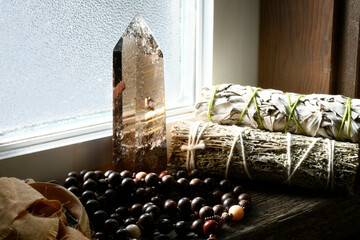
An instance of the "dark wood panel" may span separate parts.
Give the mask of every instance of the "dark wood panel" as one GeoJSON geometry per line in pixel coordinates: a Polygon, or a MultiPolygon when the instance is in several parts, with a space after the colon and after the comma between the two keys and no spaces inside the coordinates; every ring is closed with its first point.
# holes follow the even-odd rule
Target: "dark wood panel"
{"type": "Polygon", "coordinates": [[[335,81],[335,87],[334,92],[337,94],[341,94],[353,98],[360,98],[359,83],[359,37],[360,33],[359,30],[360,8],[360,1],[356,0],[345,0],[338,2],[339,14],[337,25],[337,34],[339,38],[336,45],[338,49],[338,56],[335,60],[335,64],[337,65],[337,77],[335,81]]]}
{"type": "Polygon", "coordinates": [[[219,239],[320,239],[359,239],[359,229],[360,219],[357,214],[360,214],[360,196],[339,196],[321,193],[316,193],[300,189],[264,186],[257,185],[249,191],[252,197],[252,208],[247,216],[240,222],[232,227],[225,226],[223,234],[219,235],[219,239]]]}
{"type": "Polygon", "coordinates": [[[259,58],[259,85],[264,88],[273,88],[285,91],[304,93],[331,93],[332,89],[332,72],[331,61],[333,53],[332,50],[334,9],[334,0],[262,0],[260,6],[260,35],[259,58]]]}

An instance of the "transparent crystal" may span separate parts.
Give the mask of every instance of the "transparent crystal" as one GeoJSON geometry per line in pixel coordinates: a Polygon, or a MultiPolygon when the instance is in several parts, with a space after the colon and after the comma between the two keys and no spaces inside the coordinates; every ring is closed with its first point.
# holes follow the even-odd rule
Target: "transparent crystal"
{"type": "Polygon", "coordinates": [[[127,169],[135,171],[158,172],[166,168],[166,136],[165,113],[164,76],[163,58],[163,54],[142,17],[136,14],[114,49],[113,56],[114,71],[113,86],[113,160],[117,169],[127,169]]]}

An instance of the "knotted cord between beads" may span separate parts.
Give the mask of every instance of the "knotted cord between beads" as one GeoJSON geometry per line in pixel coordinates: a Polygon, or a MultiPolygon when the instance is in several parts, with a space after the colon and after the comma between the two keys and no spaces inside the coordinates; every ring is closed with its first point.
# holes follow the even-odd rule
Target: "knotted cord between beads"
{"type": "Polygon", "coordinates": [[[301,126],[298,122],[295,116],[294,112],[297,105],[301,97],[305,96],[303,95],[301,95],[299,96],[294,104],[295,105],[291,105],[291,101],[289,93],[286,93],[286,94],[288,98],[288,104],[290,111],[287,123],[284,129],[284,132],[287,132],[287,128],[289,127],[290,122],[293,117],[294,121],[301,132],[301,133],[305,135],[305,132],[301,126]]]}
{"type": "Polygon", "coordinates": [[[257,103],[255,98],[256,94],[262,88],[256,88],[254,92],[250,86],[247,87],[251,89],[252,94],[241,114],[237,123],[237,125],[241,125],[240,124],[245,113],[251,103],[252,99],[254,102],[254,104],[261,127],[264,128],[263,124],[261,120],[259,110],[257,106],[257,103]]]}
{"type": "Polygon", "coordinates": [[[195,150],[200,149],[205,149],[205,145],[204,141],[200,139],[203,133],[210,124],[211,123],[205,123],[201,129],[200,128],[199,134],[197,133],[199,128],[201,124],[201,122],[195,122],[191,127],[190,129],[188,141],[188,145],[185,145],[181,146],[181,150],[187,150],[186,166],[188,170],[194,169],[196,165],[195,162],[195,150]]]}
{"type": "Polygon", "coordinates": [[[248,170],[247,165],[245,152],[245,148],[243,142],[242,134],[245,129],[241,129],[236,135],[234,138],[230,151],[227,161],[226,166],[225,174],[225,178],[228,179],[228,173],[230,165],[231,160],[233,156],[233,152],[236,144],[240,137],[241,151],[243,162],[244,169],[249,179],[253,180],[253,179],[248,170]]]}
{"type": "Polygon", "coordinates": [[[346,103],[346,105],[344,115],[339,129],[338,133],[336,137],[336,140],[338,140],[341,135],[343,128],[345,124],[346,119],[347,121],[347,137],[350,141],[350,137],[351,121],[351,98],[347,98],[346,103]]]}
{"type": "Polygon", "coordinates": [[[334,159],[334,154],[335,142],[334,140],[326,139],[326,140],[328,143],[328,151],[329,155],[328,168],[328,172],[327,181],[325,189],[327,189],[329,185],[329,184],[331,180],[331,191],[333,191],[334,177],[333,163],[334,159]]]}
{"type": "Polygon", "coordinates": [[[215,98],[215,96],[217,92],[217,90],[220,86],[221,85],[216,85],[214,89],[214,91],[210,99],[208,108],[207,117],[208,121],[211,122],[212,122],[211,115],[212,110],[215,98]]]}
{"type": "Polygon", "coordinates": [[[304,154],[295,166],[292,172],[291,171],[291,166],[292,162],[291,155],[291,136],[293,136],[289,133],[287,133],[287,145],[288,167],[288,177],[286,181],[290,186],[292,176],[294,175],[296,171],[304,160],[306,159],[315,145],[319,138],[314,139],[307,149],[304,154]]]}

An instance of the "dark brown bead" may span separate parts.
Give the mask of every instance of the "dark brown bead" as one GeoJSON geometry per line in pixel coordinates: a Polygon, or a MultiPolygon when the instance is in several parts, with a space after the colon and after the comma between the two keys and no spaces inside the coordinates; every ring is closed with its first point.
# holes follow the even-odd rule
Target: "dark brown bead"
{"type": "Polygon", "coordinates": [[[184,194],[188,192],[190,188],[190,184],[188,180],[189,179],[183,178],[181,178],[177,180],[177,185],[180,193],[184,194]]]}
{"type": "Polygon", "coordinates": [[[135,202],[144,203],[145,203],[147,199],[146,198],[146,193],[145,189],[141,188],[137,188],[134,194],[134,196],[135,202]]]}
{"type": "Polygon", "coordinates": [[[132,192],[133,191],[135,187],[135,183],[133,179],[131,178],[124,178],[121,183],[122,190],[126,193],[132,192]]]}
{"type": "Polygon", "coordinates": [[[67,189],[75,195],[75,196],[79,197],[80,195],[80,189],[79,188],[75,186],[72,186],[67,189]]]}
{"type": "Polygon", "coordinates": [[[132,178],[132,174],[133,175],[130,171],[127,170],[123,170],[120,174],[120,175],[123,179],[126,178],[132,178]]]}
{"type": "Polygon", "coordinates": [[[157,184],[159,180],[159,178],[157,174],[153,173],[150,173],[146,175],[145,180],[146,184],[149,186],[153,186],[157,185],[157,184]]]}
{"type": "Polygon", "coordinates": [[[204,181],[205,186],[208,191],[209,191],[213,190],[216,186],[216,180],[213,178],[206,178],[204,181]]]}
{"type": "Polygon", "coordinates": [[[157,229],[158,227],[158,231],[163,234],[167,234],[171,232],[174,227],[174,225],[170,220],[166,219],[161,219],[159,223],[157,229]]]}
{"type": "Polygon", "coordinates": [[[155,197],[152,197],[150,201],[154,204],[160,208],[164,207],[163,206],[163,201],[157,196],[153,196],[155,197]]]}
{"type": "Polygon", "coordinates": [[[230,192],[231,190],[232,185],[230,181],[226,179],[222,180],[219,183],[219,189],[223,192],[230,192]]]}
{"type": "Polygon", "coordinates": [[[83,190],[88,190],[95,191],[97,189],[97,185],[96,181],[92,180],[93,179],[89,179],[85,181],[83,185],[83,190]]]}
{"type": "Polygon", "coordinates": [[[129,217],[131,218],[127,218],[124,222],[124,225],[125,227],[132,224],[136,224],[136,219],[132,217],[129,217]]]}
{"type": "Polygon", "coordinates": [[[113,172],[109,174],[108,179],[109,183],[114,187],[116,188],[117,187],[121,184],[122,179],[119,173],[117,172],[113,172]]]}
{"type": "Polygon", "coordinates": [[[160,209],[159,207],[155,205],[150,205],[152,206],[147,207],[145,211],[145,213],[148,213],[152,215],[154,219],[158,219],[160,215],[161,210],[160,209]]]}
{"type": "Polygon", "coordinates": [[[198,212],[205,204],[205,200],[201,197],[198,197],[194,198],[191,202],[191,207],[193,211],[198,212]]]}
{"type": "Polygon", "coordinates": [[[87,190],[82,193],[82,198],[86,203],[86,201],[91,199],[95,199],[97,198],[95,192],[90,190],[87,190]]]}
{"type": "Polygon", "coordinates": [[[221,216],[222,214],[225,210],[224,206],[220,204],[215,205],[213,208],[215,216],[216,215],[217,215],[221,216]]]}
{"type": "Polygon", "coordinates": [[[222,193],[220,190],[216,190],[212,192],[212,199],[215,204],[218,203],[220,203],[221,202],[221,198],[223,194],[222,193]]]}
{"type": "Polygon", "coordinates": [[[250,202],[251,202],[251,198],[249,194],[245,193],[243,193],[239,195],[238,198],[239,203],[241,200],[246,200],[250,202]]]}
{"type": "Polygon", "coordinates": [[[154,220],[151,214],[147,213],[145,213],[141,215],[138,220],[138,224],[141,228],[143,232],[148,233],[150,233],[154,231],[154,220]]]}
{"type": "Polygon", "coordinates": [[[223,194],[221,198],[221,202],[223,202],[228,198],[234,198],[235,199],[232,193],[226,193],[224,194],[223,194]]]}
{"type": "Polygon", "coordinates": [[[96,181],[98,179],[98,175],[94,172],[93,171],[89,171],[84,175],[83,180],[84,182],[89,179],[92,179],[96,181]]]}
{"type": "Polygon", "coordinates": [[[108,234],[113,234],[118,230],[120,225],[119,224],[115,219],[110,218],[106,220],[104,224],[104,232],[106,232],[108,234]]]}
{"type": "Polygon", "coordinates": [[[189,176],[191,179],[196,178],[200,178],[200,171],[197,169],[193,169],[189,174],[189,176]]]}
{"type": "Polygon", "coordinates": [[[74,177],[79,180],[79,176],[80,177],[78,172],[73,171],[68,173],[68,177],[74,177]]]}
{"type": "Polygon", "coordinates": [[[143,213],[145,213],[146,209],[150,206],[155,205],[155,204],[151,202],[148,202],[144,204],[142,210],[143,213]]]}
{"type": "Polygon", "coordinates": [[[82,182],[84,175],[89,171],[87,170],[81,170],[79,174],[79,180],[81,180],[82,182]]]}
{"type": "Polygon", "coordinates": [[[73,177],[67,177],[65,180],[65,185],[64,183],[65,188],[70,188],[68,187],[74,186],[78,187],[79,186],[79,182],[77,178],[73,177]]]}
{"type": "Polygon", "coordinates": [[[175,173],[175,178],[178,179],[183,178],[187,178],[188,176],[188,174],[186,170],[180,170],[175,173]]]}
{"type": "Polygon", "coordinates": [[[239,203],[240,206],[243,207],[245,212],[247,212],[251,207],[251,202],[250,202],[247,200],[241,200],[239,203]]]}
{"type": "Polygon", "coordinates": [[[242,186],[238,185],[234,187],[232,192],[234,196],[234,197],[238,197],[240,194],[244,193],[244,188],[242,186]]]}
{"type": "Polygon", "coordinates": [[[202,236],[204,232],[203,231],[203,221],[201,219],[197,219],[194,221],[193,222],[191,226],[192,231],[197,234],[197,235],[202,236]]]}
{"type": "Polygon", "coordinates": [[[114,211],[120,216],[120,217],[122,220],[128,218],[130,215],[129,209],[125,206],[121,206],[119,207],[114,211]]]}
{"type": "Polygon", "coordinates": [[[169,199],[165,201],[164,206],[164,211],[170,215],[172,215],[176,214],[177,210],[177,203],[174,201],[170,199],[169,199]]]}
{"type": "Polygon", "coordinates": [[[104,175],[105,177],[106,178],[110,177],[109,176],[113,171],[114,170],[109,170],[107,171],[106,171],[104,175]]]}
{"type": "Polygon", "coordinates": [[[161,179],[162,181],[162,188],[164,189],[171,190],[175,188],[175,186],[176,182],[174,177],[170,175],[166,175],[161,179]]]}
{"type": "Polygon", "coordinates": [[[175,231],[177,234],[178,235],[182,237],[186,236],[189,232],[190,231],[190,227],[188,225],[185,221],[178,221],[175,225],[175,231]]]}
{"type": "Polygon", "coordinates": [[[224,200],[226,201],[223,202],[223,206],[227,209],[233,205],[237,204],[236,200],[232,198],[228,198],[224,200]]]}
{"type": "Polygon", "coordinates": [[[202,207],[199,211],[199,217],[203,220],[205,220],[205,218],[209,217],[214,215],[214,210],[209,206],[206,206],[202,207]]]}
{"type": "Polygon", "coordinates": [[[202,192],[204,190],[203,187],[203,181],[198,178],[193,178],[190,182],[190,189],[194,192],[202,192]]]}
{"type": "Polygon", "coordinates": [[[132,216],[135,216],[133,217],[138,218],[142,213],[142,211],[143,205],[139,203],[136,203],[132,205],[130,211],[132,216]]]}
{"type": "Polygon", "coordinates": [[[181,213],[181,214],[186,216],[190,214],[191,212],[191,202],[189,198],[183,197],[185,198],[181,198],[178,202],[178,207],[181,213]]]}
{"type": "Polygon", "coordinates": [[[96,174],[97,174],[98,179],[104,179],[105,177],[104,173],[102,171],[98,170],[94,171],[95,173],[96,174]]]}

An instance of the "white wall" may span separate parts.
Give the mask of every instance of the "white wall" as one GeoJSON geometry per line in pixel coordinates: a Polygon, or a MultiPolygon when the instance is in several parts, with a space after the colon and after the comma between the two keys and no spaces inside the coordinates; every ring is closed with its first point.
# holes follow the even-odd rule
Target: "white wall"
{"type": "Polygon", "coordinates": [[[258,80],[258,56],[259,28],[260,0],[214,0],[214,41],[213,64],[213,81],[214,85],[222,83],[236,83],[246,85],[257,86],[258,80]]]}

